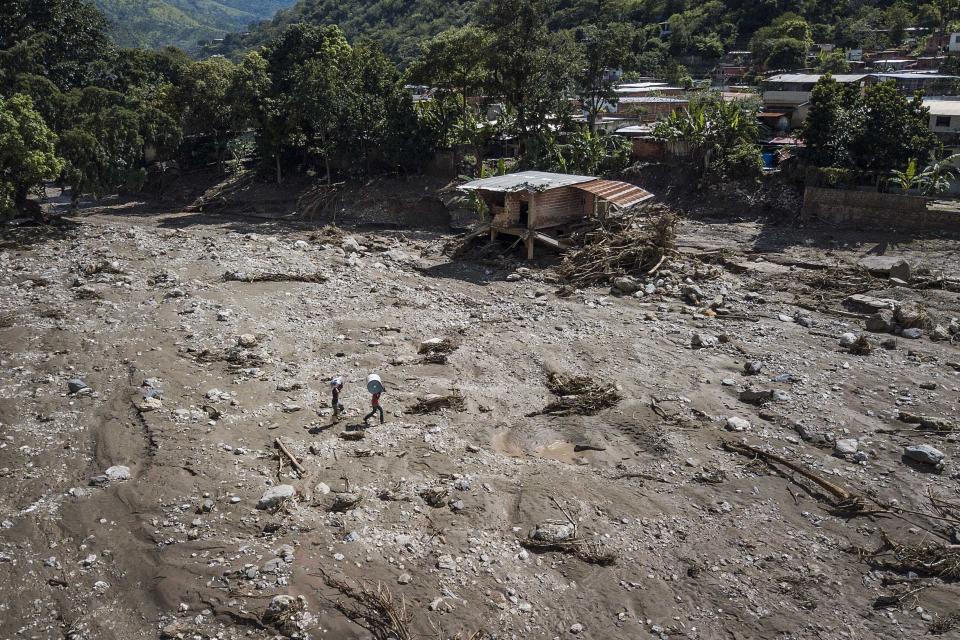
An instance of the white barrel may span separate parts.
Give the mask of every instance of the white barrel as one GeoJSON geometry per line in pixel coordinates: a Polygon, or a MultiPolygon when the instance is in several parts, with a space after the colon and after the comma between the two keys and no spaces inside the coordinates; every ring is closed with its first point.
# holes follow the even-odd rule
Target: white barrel
{"type": "Polygon", "coordinates": [[[372,394],[381,393],[386,392],[381,379],[377,374],[369,374],[367,377],[367,387],[368,391],[372,394]]]}

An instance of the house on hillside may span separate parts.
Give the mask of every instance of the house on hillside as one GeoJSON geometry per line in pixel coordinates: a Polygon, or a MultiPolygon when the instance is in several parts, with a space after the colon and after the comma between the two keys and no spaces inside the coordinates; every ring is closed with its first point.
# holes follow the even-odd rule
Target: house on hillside
{"type": "Polygon", "coordinates": [[[739,82],[750,72],[753,57],[751,51],[744,50],[728,51],[712,70],[713,83],[725,86],[739,82]]]}
{"type": "MultiPolygon", "coordinates": [[[[778,74],[765,79],[762,84],[763,91],[762,96],[764,107],[772,111],[790,111],[809,101],[814,87],[823,76],[822,74],[789,73],[787,74],[778,74]]],[[[832,76],[837,83],[863,85],[867,82],[868,74],[836,74],[832,76]]]]}
{"type": "Polygon", "coordinates": [[[947,147],[952,148],[960,146],[960,97],[932,97],[923,99],[923,106],[929,109],[929,127],[947,147]]]}
{"type": "Polygon", "coordinates": [[[665,82],[654,80],[640,82],[626,83],[620,84],[613,89],[619,98],[631,97],[658,96],[675,96],[682,95],[685,90],[681,87],[675,86],[665,82]]]}
{"type": "Polygon", "coordinates": [[[565,246],[558,236],[591,218],[602,217],[612,210],[628,208],[654,198],[653,194],[631,184],[585,176],[528,171],[476,180],[460,186],[460,190],[476,194],[489,209],[491,220],[489,227],[491,241],[501,234],[516,236],[525,242],[528,259],[533,259],[536,241],[559,250],[565,246]]]}
{"type": "Polygon", "coordinates": [[[951,53],[956,53],[960,52],[960,33],[951,33],[949,36],[947,47],[951,53]]]}
{"type": "Polygon", "coordinates": [[[641,97],[621,97],[611,112],[621,116],[630,116],[641,122],[654,122],[668,116],[675,111],[679,111],[689,106],[689,101],[683,98],[664,96],[645,96],[641,97]]]}
{"type": "Polygon", "coordinates": [[[893,81],[904,94],[911,96],[917,91],[923,91],[925,95],[955,95],[960,87],[960,76],[956,76],[922,71],[901,71],[903,72],[876,73],[870,74],[870,83],[876,83],[886,81],[893,81]]]}
{"type": "MultiPolygon", "coordinates": [[[[763,109],[759,117],[778,131],[785,131],[792,127],[798,127],[805,121],[813,89],[823,74],[776,74],[763,81],[763,109]]],[[[861,88],[884,81],[893,81],[901,92],[909,96],[918,91],[923,91],[927,95],[953,95],[960,91],[960,77],[920,71],[902,71],[900,72],[879,72],[859,74],[837,74],[832,77],[839,83],[859,85],[861,88]]]]}

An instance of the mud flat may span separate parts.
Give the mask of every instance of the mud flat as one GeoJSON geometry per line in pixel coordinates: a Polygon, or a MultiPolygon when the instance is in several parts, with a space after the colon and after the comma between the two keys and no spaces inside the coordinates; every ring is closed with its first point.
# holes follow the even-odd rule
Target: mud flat
{"type": "Polygon", "coordinates": [[[912,638],[951,631],[958,615],[960,497],[956,483],[959,365],[955,240],[904,241],[873,257],[877,244],[806,230],[766,229],[752,223],[688,222],[680,229],[681,254],[627,296],[599,288],[564,292],[550,270],[528,269],[508,258],[450,260],[441,250],[449,238],[435,233],[394,230],[343,234],[192,214],[135,216],[104,209],[57,230],[11,230],[0,244],[0,638],[565,638],[912,638]],[[551,371],[613,386],[618,401],[596,412],[545,410],[555,402],[581,406],[548,386],[551,371]],[[362,428],[370,399],[363,382],[370,371],[384,378],[386,424],[362,428]],[[344,375],[345,418],[333,422],[327,380],[344,375]],[[876,333],[864,328],[885,302],[893,318],[876,333]],[[450,353],[426,358],[424,341],[450,340],[450,353]],[[898,261],[907,260],[909,280],[889,277],[898,261]]]}

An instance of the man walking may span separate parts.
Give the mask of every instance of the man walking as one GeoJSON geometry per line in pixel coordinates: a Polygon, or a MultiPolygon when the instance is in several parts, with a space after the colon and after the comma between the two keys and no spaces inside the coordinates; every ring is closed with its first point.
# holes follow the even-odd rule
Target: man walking
{"type": "Polygon", "coordinates": [[[368,390],[371,394],[371,404],[372,408],[371,412],[364,417],[364,425],[368,425],[368,420],[379,413],[380,424],[384,424],[384,413],[383,409],[380,405],[380,397],[386,390],[379,376],[375,374],[369,374],[367,381],[367,386],[368,390]]]}
{"type": "Polygon", "coordinates": [[[344,385],[342,377],[336,375],[330,382],[332,396],[331,405],[333,408],[333,417],[334,421],[338,421],[345,408],[340,402],[339,398],[344,385]]]}

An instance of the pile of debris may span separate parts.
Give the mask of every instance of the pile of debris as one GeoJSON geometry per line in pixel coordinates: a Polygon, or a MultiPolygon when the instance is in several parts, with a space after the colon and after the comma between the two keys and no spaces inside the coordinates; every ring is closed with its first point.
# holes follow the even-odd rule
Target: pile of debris
{"type": "Polygon", "coordinates": [[[575,247],[568,252],[557,269],[558,273],[567,283],[577,286],[588,286],[612,283],[617,278],[652,274],[656,272],[670,254],[676,254],[676,228],[680,217],[673,211],[664,207],[652,210],[647,208],[642,216],[627,214],[604,219],[599,226],[574,237],[575,247]]]}
{"type": "Polygon", "coordinates": [[[622,396],[617,386],[609,383],[600,383],[587,376],[570,376],[552,371],[548,376],[547,387],[558,398],[539,411],[528,415],[549,415],[562,416],[575,414],[584,415],[594,415],[605,409],[615,406],[622,400],[622,396]]]}
{"type": "Polygon", "coordinates": [[[906,574],[912,573],[922,576],[936,577],[949,581],[957,580],[960,576],[960,550],[955,546],[931,542],[912,544],[901,544],[890,539],[882,530],[883,545],[869,555],[868,560],[872,566],[906,574]]]}
{"type": "Polygon", "coordinates": [[[466,410],[466,404],[462,395],[458,391],[454,391],[450,394],[446,395],[430,395],[420,399],[416,404],[409,409],[410,414],[422,414],[433,413],[445,409],[451,409],[458,412],[462,412],[466,410]]]}
{"type": "Polygon", "coordinates": [[[432,338],[421,343],[417,353],[423,356],[422,363],[441,364],[447,364],[448,356],[456,350],[458,346],[454,341],[449,338],[432,338]]]}

